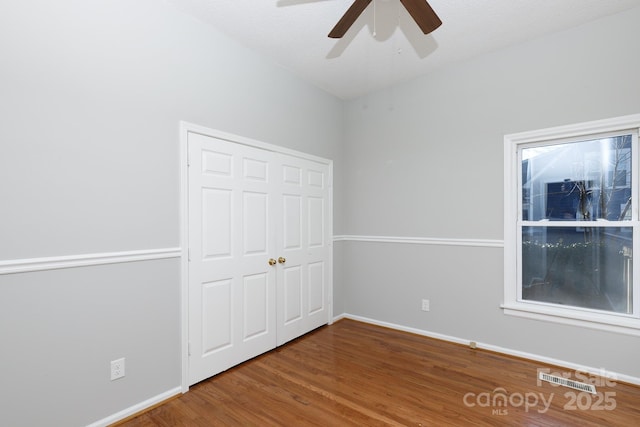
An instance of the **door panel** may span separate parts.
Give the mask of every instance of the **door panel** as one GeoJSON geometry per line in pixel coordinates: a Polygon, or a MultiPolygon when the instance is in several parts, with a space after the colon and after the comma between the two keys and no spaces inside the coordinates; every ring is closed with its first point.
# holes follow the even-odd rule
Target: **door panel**
{"type": "Polygon", "coordinates": [[[268,276],[263,273],[244,277],[243,309],[244,317],[244,330],[243,339],[246,340],[269,333],[269,314],[270,310],[269,306],[272,302],[269,297],[269,283],[268,276]]]}
{"type": "Polygon", "coordinates": [[[301,270],[299,266],[287,267],[283,269],[282,279],[284,290],[284,324],[286,325],[302,319],[302,277],[301,270]]]}
{"type": "Polygon", "coordinates": [[[190,161],[189,174],[189,336],[190,345],[189,383],[193,384],[248,359],[271,349],[276,345],[275,307],[276,267],[268,265],[268,259],[275,250],[275,217],[268,212],[276,193],[272,189],[269,164],[273,162],[273,153],[197,134],[189,134],[188,148],[190,161]]]}
{"type": "Polygon", "coordinates": [[[233,215],[232,206],[232,198],[233,194],[231,190],[221,189],[203,188],[202,191],[202,248],[202,254],[204,259],[209,259],[219,257],[231,257],[231,219],[233,215]]]}
{"type": "Polygon", "coordinates": [[[302,234],[301,226],[302,204],[301,196],[297,195],[291,195],[285,194],[283,197],[283,201],[284,217],[286,221],[284,224],[283,249],[288,250],[300,249],[302,244],[301,238],[302,234]]]}
{"type": "Polygon", "coordinates": [[[309,301],[308,310],[309,316],[325,309],[325,290],[326,286],[325,279],[325,264],[322,260],[320,262],[310,263],[308,266],[308,289],[309,301]]]}
{"type": "Polygon", "coordinates": [[[280,184],[279,193],[283,200],[278,236],[278,253],[287,260],[284,264],[284,274],[277,274],[278,288],[277,292],[278,305],[284,307],[284,311],[278,311],[278,326],[277,343],[281,345],[328,322],[329,318],[328,293],[328,276],[325,272],[325,263],[331,256],[329,229],[326,224],[326,220],[331,214],[328,210],[330,203],[329,182],[329,166],[297,157],[280,155],[280,184]]]}
{"type": "Polygon", "coordinates": [[[308,240],[309,247],[322,247],[324,244],[324,199],[320,197],[308,197],[308,226],[309,230],[308,235],[309,242],[308,240]]]}
{"type": "Polygon", "coordinates": [[[202,353],[206,355],[210,354],[220,349],[230,346],[232,342],[230,333],[232,321],[231,314],[231,293],[232,280],[228,279],[202,284],[202,325],[201,323],[203,342],[202,349],[202,353]]]}
{"type": "Polygon", "coordinates": [[[268,181],[268,163],[262,160],[254,158],[245,157],[243,161],[243,171],[245,179],[266,182],[268,181]]]}
{"type": "Polygon", "coordinates": [[[267,245],[268,243],[268,201],[269,195],[265,193],[243,192],[243,206],[242,204],[243,220],[242,232],[243,238],[243,251],[244,255],[267,255],[269,249],[267,245]]]}

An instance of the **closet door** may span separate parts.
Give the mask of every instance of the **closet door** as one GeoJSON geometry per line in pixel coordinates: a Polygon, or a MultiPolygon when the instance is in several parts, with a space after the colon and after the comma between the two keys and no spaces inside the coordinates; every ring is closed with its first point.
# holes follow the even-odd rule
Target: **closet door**
{"type": "Polygon", "coordinates": [[[275,184],[276,155],[272,152],[190,132],[188,139],[189,161],[189,192],[188,196],[189,228],[189,316],[189,384],[196,383],[275,347],[276,343],[276,275],[277,263],[269,263],[270,258],[276,257],[276,216],[278,195],[275,184]]]}
{"type": "Polygon", "coordinates": [[[329,322],[331,270],[331,172],[329,163],[318,162],[302,155],[285,154],[266,144],[253,145],[233,142],[226,139],[190,132],[188,136],[188,283],[189,385],[201,381],[329,322]]]}
{"type": "Polygon", "coordinates": [[[277,340],[278,346],[329,322],[329,282],[332,276],[331,265],[331,227],[330,172],[329,165],[291,156],[279,155],[276,178],[279,185],[278,192],[282,209],[279,210],[277,248],[279,266],[277,274],[277,340]]]}

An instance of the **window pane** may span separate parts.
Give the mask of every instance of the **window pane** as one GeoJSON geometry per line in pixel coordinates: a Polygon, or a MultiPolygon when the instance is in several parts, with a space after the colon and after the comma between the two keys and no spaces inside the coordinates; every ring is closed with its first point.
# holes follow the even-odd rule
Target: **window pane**
{"type": "Polygon", "coordinates": [[[522,300],[543,302],[622,313],[632,313],[632,227],[554,227],[522,227],[522,300]]]}
{"type": "Polygon", "coordinates": [[[549,146],[523,148],[521,169],[522,177],[522,220],[538,221],[545,219],[555,221],[589,221],[599,219],[606,219],[612,221],[631,220],[631,143],[632,139],[631,135],[618,136],[549,146]]]}

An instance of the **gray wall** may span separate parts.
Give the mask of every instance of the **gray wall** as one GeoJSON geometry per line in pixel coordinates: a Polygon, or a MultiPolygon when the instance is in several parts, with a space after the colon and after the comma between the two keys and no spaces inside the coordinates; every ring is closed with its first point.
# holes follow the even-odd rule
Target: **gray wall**
{"type": "MultiPolygon", "coordinates": [[[[502,239],[502,137],[506,133],[639,112],[640,9],[438,71],[424,78],[349,103],[342,102],[297,79],[292,74],[159,0],[6,0],[0,3],[0,261],[178,247],[179,243],[179,120],[183,120],[334,159],[334,234],[487,239],[502,239]]],[[[0,392],[0,426],[79,426],[100,420],[180,385],[180,261],[176,258],[0,276],[0,362],[5,367],[0,392]],[[109,382],[109,360],[127,357],[127,377],[109,382]]],[[[502,249],[443,247],[346,241],[335,244],[334,310],[533,353],[640,377],[640,369],[634,359],[638,338],[506,317],[498,307],[502,299],[502,249]],[[432,311],[419,312],[419,299],[431,298],[432,311]],[[573,346],[555,348],[570,336],[573,346]]]]}
{"type": "MultiPolygon", "coordinates": [[[[499,240],[503,239],[503,138],[505,134],[636,113],[640,113],[640,25],[640,8],[626,13],[444,68],[427,76],[348,103],[345,119],[346,150],[345,205],[347,234],[356,235],[499,240]]],[[[640,377],[638,357],[640,338],[506,316],[499,307],[503,299],[503,249],[487,247],[429,246],[351,241],[342,243],[346,312],[355,315],[587,366],[640,377]],[[430,298],[431,312],[420,311],[420,299],[430,298]]]]}
{"type": "MultiPolygon", "coordinates": [[[[0,261],[179,247],[179,120],[183,120],[335,160],[335,230],[341,229],[342,102],[296,78],[291,74],[160,0],[4,0],[0,8],[0,261]]],[[[180,344],[180,260],[170,259],[5,275],[0,276],[0,362],[4,368],[0,396],[0,426],[78,426],[92,423],[181,385],[180,344]],[[109,361],[119,357],[127,357],[127,377],[109,382],[109,361]]]]}

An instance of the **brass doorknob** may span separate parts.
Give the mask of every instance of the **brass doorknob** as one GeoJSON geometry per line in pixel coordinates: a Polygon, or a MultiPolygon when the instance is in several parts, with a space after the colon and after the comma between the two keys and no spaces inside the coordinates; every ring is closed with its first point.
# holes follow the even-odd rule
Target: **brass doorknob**
{"type": "Polygon", "coordinates": [[[270,266],[272,266],[276,264],[278,262],[275,259],[271,258],[268,262],[270,266]]]}
{"type": "Polygon", "coordinates": [[[283,257],[279,257],[278,260],[279,263],[284,264],[286,261],[287,260],[283,257]]]}

